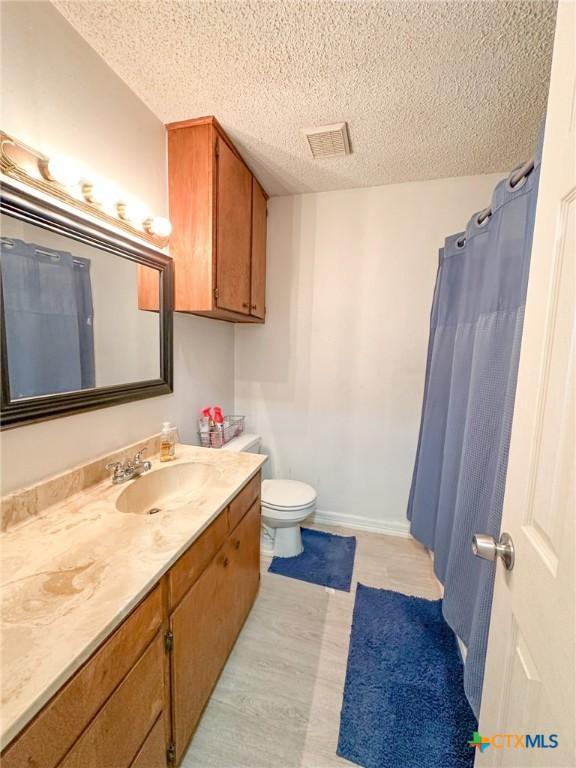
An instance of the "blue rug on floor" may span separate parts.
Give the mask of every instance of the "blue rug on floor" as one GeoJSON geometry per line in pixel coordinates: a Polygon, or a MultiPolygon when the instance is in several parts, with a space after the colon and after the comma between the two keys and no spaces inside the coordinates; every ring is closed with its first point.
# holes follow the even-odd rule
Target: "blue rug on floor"
{"type": "Polygon", "coordinates": [[[472,768],[476,750],[467,744],[478,726],[464,693],[462,665],[455,636],[443,619],[440,600],[432,601],[386,590],[371,588],[358,584],[354,610],[337,754],[365,768],[472,768]]]}
{"type": "Polygon", "coordinates": [[[344,591],[350,591],[356,546],[356,538],[340,536],[317,530],[301,528],[304,550],[300,555],[288,558],[282,558],[274,557],[269,567],[269,572],[344,591]]]}

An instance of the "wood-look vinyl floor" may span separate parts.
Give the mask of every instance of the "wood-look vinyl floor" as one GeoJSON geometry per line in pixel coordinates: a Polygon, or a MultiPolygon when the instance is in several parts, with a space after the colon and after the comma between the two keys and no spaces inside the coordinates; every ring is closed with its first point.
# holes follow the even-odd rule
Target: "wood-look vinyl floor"
{"type": "Polygon", "coordinates": [[[340,716],[356,583],[395,590],[431,599],[440,597],[440,586],[433,574],[431,560],[424,548],[412,539],[320,526],[325,530],[345,535],[356,535],[357,545],[351,593],[332,591],[323,587],[268,573],[269,558],[262,558],[262,579],[259,595],[208,704],[193,740],[182,762],[183,768],[333,768],[353,765],[336,755],[340,716]]]}

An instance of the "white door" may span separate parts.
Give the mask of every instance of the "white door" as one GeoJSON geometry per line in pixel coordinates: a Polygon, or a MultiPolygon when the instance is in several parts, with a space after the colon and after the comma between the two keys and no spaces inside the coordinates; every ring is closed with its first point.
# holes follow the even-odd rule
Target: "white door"
{"type": "Polygon", "coordinates": [[[479,729],[480,737],[492,738],[490,746],[476,752],[476,768],[499,766],[530,766],[575,768],[575,664],[576,644],[575,621],[575,497],[574,474],[575,388],[574,365],[575,334],[576,188],[576,3],[560,1],[558,13],[535,230],[502,524],[502,531],[511,535],[515,548],[515,565],[509,572],[498,560],[479,729]],[[558,746],[552,749],[553,734],[557,735],[558,746]]]}

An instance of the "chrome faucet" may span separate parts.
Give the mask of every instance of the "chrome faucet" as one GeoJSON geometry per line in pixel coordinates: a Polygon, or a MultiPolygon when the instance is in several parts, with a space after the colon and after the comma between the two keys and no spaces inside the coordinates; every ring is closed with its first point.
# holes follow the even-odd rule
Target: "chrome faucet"
{"type": "Polygon", "coordinates": [[[139,450],[132,459],[128,459],[124,462],[115,461],[106,465],[106,470],[113,472],[112,479],[113,484],[119,484],[134,479],[152,468],[151,462],[147,460],[145,462],[142,458],[146,448],[139,450]]]}

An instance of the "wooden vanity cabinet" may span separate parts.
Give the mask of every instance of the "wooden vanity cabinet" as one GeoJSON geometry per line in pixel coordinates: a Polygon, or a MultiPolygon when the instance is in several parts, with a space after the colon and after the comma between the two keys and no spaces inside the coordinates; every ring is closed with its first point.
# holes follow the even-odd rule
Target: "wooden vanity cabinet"
{"type": "Polygon", "coordinates": [[[169,605],[170,609],[175,607],[206,568],[224,543],[229,531],[228,514],[224,513],[218,516],[203,532],[200,536],[177,561],[168,573],[169,593],[169,605]]]}
{"type": "Polygon", "coordinates": [[[234,637],[229,621],[232,606],[229,573],[229,560],[223,550],[214,559],[171,616],[170,626],[174,636],[171,667],[173,737],[176,751],[176,762],[179,762],[190,740],[232,646],[234,637]]]}
{"type": "MultiPolygon", "coordinates": [[[[198,314],[232,322],[264,322],[265,313],[266,206],[267,195],[214,116],[168,124],[168,162],[170,218],[172,225],[170,255],[174,261],[174,311],[198,314]]],[[[155,295],[146,282],[153,278],[141,270],[139,281],[139,308],[144,309],[158,309],[151,298],[155,295]]]]}
{"type": "MultiPolygon", "coordinates": [[[[163,661],[164,657],[164,639],[159,633],[143,655],[89,725],[60,764],[58,768],[95,768],[131,766],[146,740],[150,731],[162,714],[165,702],[163,661]]],[[[162,738],[166,744],[165,733],[162,738]]]]}
{"type": "Polygon", "coordinates": [[[173,636],[173,646],[171,654],[171,674],[173,741],[177,764],[181,760],[221,671],[256,597],[259,585],[260,541],[260,499],[258,490],[257,498],[244,506],[244,513],[210,564],[198,579],[171,615],[170,626],[173,636]]]}
{"type": "Polygon", "coordinates": [[[1,768],[161,768],[179,764],[221,671],[256,597],[260,576],[260,496],[261,474],[256,474],[172,566],[157,585],[2,753],[1,768]]]}

